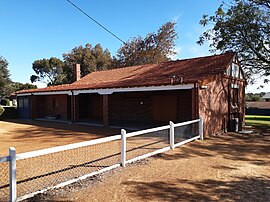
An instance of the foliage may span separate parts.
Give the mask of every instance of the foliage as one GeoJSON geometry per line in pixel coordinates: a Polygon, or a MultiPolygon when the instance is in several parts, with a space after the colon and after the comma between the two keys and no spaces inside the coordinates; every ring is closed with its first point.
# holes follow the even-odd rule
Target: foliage
{"type": "Polygon", "coordinates": [[[5,109],[0,105],[0,116],[4,113],[5,109]]]}
{"type": "Polygon", "coordinates": [[[9,77],[10,77],[9,71],[8,68],[8,63],[6,59],[4,57],[0,56],[0,97],[3,97],[9,95],[11,91],[10,84],[11,86],[11,81],[9,77]]]}
{"type": "Polygon", "coordinates": [[[79,46],[74,48],[68,53],[63,53],[63,61],[57,58],[43,59],[34,61],[33,65],[32,67],[36,74],[31,76],[31,82],[46,80],[47,85],[54,85],[73,82],[73,65],[76,63],[80,64],[81,68],[81,75],[82,77],[92,72],[118,67],[134,65],[167,61],[175,54],[175,43],[177,36],[175,29],[176,23],[174,22],[168,22],[161,26],[156,33],[149,33],[144,39],[141,37],[134,38],[129,42],[124,45],[118,50],[117,57],[112,58],[108,49],[103,49],[100,44],[95,45],[93,48],[91,44],[87,44],[84,46],[79,46]]]}
{"type": "Polygon", "coordinates": [[[11,106],[11,101],[8,99],[6,99],[6,106],[11,106]]]}
{"type": "Polygon", "coordinates": [[[45,59],[35,60],[32,65],[33,70],[35,71],[36,75],[32,75],[30,78],[31,82],[40,81],[45,81],[49,85],[55,85],[62,84],[63,82],[66,78],[66,76],[64,72],[64,65],[65,65],[63,61],[55,57],[51,57],[50,59],[45,59]]]}
{"type": "Polygon", "coordinates": [[[224,52],[229,51],[237,52],[241,64],[249,77],[255,74],[258,74],[266,76],[270,75],[270,22],[270,4],[269,0],[233,0],[231,4],[227,5],[224,3],[219,7],[214,16],[204,15],[200,23],[201,25],[205,26],[213,23],[213,28],[206,31],[202,34],[197,43],[201,45],[207,41],[209,41],[213,52],[218,51],[224,52]]]}
{"type": "Polygon", "coordinates": [[[29,83],[25,83],[25,84],[18,82],[12,82],[13,91],[15,92],[18,91],[22,90],[35,89],[37,88],[37,86],[29,83]]]}
{"type": "Polygon", "coordinates": [[[117,53],[117,57],[114,57],[113,62],[113,67],[118,67],[138,65],[150,63],[155,63],[162,62],[170,60],[170,57],[176,54],[175,49],[177,34],[175,30],[176,22],[167,22],[160,27],[156,33],[149,33],[144,39],[140,36],[132,38],[131,40],[126,43],[119,49],[117,53]]]}
{"type": "Polygon", "coordinates": [[[103,50],[103,49],[100,44],[95,45],[93,48],[91,44],[86,44],[85,47],[81,46],[76,47],[72,49],[70,53],[64,53],[63,55],[64,61],[66,65],[66,71],[68,83],[74,82],[72,80],[72,68],[73,64],[77,63],[80,64],[81,68],[81,75],[82,77],[92,72],[102,70],[106,70],[111,64],[112,58],[111,60],[111,55],[108,49],[103,50]]]}
{"type": "Polygon", "coordinates": [[[263,101],[262,97],[266,94],[263,92],[259,93],[247,93],[245,96],[245,101],[256,101],[254,102],[259,101],[257,102],[262,101],[263,101]]]}

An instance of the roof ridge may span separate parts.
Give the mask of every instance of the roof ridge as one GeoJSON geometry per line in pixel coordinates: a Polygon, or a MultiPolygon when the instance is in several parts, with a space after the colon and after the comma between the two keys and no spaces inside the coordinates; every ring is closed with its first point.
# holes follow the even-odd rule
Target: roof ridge
{"type": "Polygon", "coordinates": [[[130,66],[118,67],[113,69],[103,70],[91,72],[90,75],[92,73],[105,72],[117,70],[121,69],[134,68],[141,67],[149,65],[159,64],[157,63],[148,63],[146,64],[138,65],[130,66]]]}
{"type": "Polygon", "coordinates": [[[151,65],[155,65],[164,64],[172,62],[177,62],[190,60],[206,58],[221,56],[228,54],[236,54],[233,52],[225,52],[227,53],[217,54],[205,56],[196,57],[183,59],[171,60],[162,62],[152,63],[148,63],[140,65],[128,66],[121,67],[117,67],[113,69],[104,70],[96,71],[92,72],[87,75],[90,75],[91,73],[108,72],[118,70],[120,69],[135,68],[151,65]]]}
{"type": "Polygon", "coordinates": [[[225,52],[227,53],[217,54],[205,56],[196,57],[183,59],[178,59],[170,62],[179,61],[183,61],[197,59],[208,58],[212,57],[223,56],[229,54],[236,54],[233,52],[225,52]]]}

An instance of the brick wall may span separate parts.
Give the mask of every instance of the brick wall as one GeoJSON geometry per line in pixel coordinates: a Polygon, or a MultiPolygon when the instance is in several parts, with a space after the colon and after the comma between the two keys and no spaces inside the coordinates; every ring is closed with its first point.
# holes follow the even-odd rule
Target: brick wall
{"type": "Polygon", "coordinates": [[[102,103],[103,115],[103,122],[104,126],[109,126],[109,96],[107,95],[103,95],[102,103]]]}
{"type": "Polygon", "coordinates": [[[180,90],[177,92],[178,98],[178,107],[177,109],[178,113],[177,122],[180,122],[192,120],[193,117],[192,116],[195,106],[194,107],[195,101],[193,97],[193,90],[180,90]]]}
{"type": "Polygon", "coordinates": [[[55,117],[56,117],[60,119],[67,120],[68,118],[68,109],[67,111],[68,105],[67,107],[68,99],[68,95],[44,95],[40,96],[33,96],[32,103],[33,101],[33,118],[55,117]],[[36,104],[36,109],[34,108],[36,104]]]}
{"type": "Polygon", "coordinates": [[[78,121],[79,117],[79,97],[78,95],[76,96],[72,96],[71,101],[73,107],[72,108],[72,114],[71,112],[72,116],[72,121],[74,122],[78,121]]]}
{"type": "Polygon", "coordinates": [[[31,118],[33,119],[38,118],[37,109],[37,96],[31,96],[31,101],[32,109],[30,117],[31,118]]]}
{"type": "Polygon", "coordinates": [[[156,92],[122,93],[116,93],[109,96],[109,119],[112,121],[135,121],[152,122],[154,121],[167,123],[171,120],[175,122],[180,122],[190,120],[192,119],[192,94],[191,90],[179,90],[177,91],[164,91],[156,92]],[[156,113],[158,109],[159,113],[156,113]]]}
{"type": "Polygon", "coordinates": [[[199,113],[202,117],[204,121],[204,134],[207,136],[220,132],[227,128],[227,124],[229,119],[229,113],[232,112],[231,105],[232,100],[231,96],[232,92],[231,83],[239,85],[239,94],[238,92],[239,97],[238,110],[234,109],[234,113],[237,111],[244,115],[244,86],[244,81],[233,81],[232,79],[219,77],[214,80],[206,84],[207,88],[205,89],[199,89],[198,95],[199,99],[199,113]]]}
{"type": "Polygon", "coordinates": [[[120,120],[129,121],[152,121],[152,99],[150,93],[115,93],[111,95],[109,95],[109,119],[113,121],[122,121],[120,120]]]}

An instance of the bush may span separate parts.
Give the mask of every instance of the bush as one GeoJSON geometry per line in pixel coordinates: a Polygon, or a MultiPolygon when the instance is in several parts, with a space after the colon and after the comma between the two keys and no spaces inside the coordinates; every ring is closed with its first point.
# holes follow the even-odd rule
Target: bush
{"type": "Polygon", "coordinates": [[[10,101],[9,99],[6,99],[6,106],[11,106],[10,101]]]}
{"type": "Polygon", "coordinates": [[[4,113],[5,109],[0,105],[0,116],[4,113]]]}
{"type": "Polygon", "coordinates": [[[11,101],[10,100],[6,98],[2,98],[0,104],[0,105],[5,106],[10,106],[11,101]]]}

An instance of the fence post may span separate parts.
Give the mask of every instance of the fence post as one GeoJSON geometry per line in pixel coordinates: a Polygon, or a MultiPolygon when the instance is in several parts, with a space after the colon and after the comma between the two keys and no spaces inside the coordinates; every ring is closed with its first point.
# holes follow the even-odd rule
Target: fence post
{"type": "Polygon", "coordinates": [[[173,149],[175,148],[174,143],[174,124],[171,120],[169,123],[170,123],[170,148],[173,149]]]}
{"type": "Polygon", "coordinates": [[[200,140],[204,140],[203,131],[203,119],[200,115],[199,120],[200,118],[199,125],[199,132],[200,140]]]}
{"type": "Polygon", "coordinates": [[[121,130],[121,166],[124,167],[125,167],[126,161],[126,130],[122,129],[121,130]]]}
{"type": "Polygon", "coordinates": [[[16,149],[14,147],[10,147],[9,150],[9,176],[10,192],[10,200],[11,202],[15,202],[17,200],[16,185],[16,149]]]}

